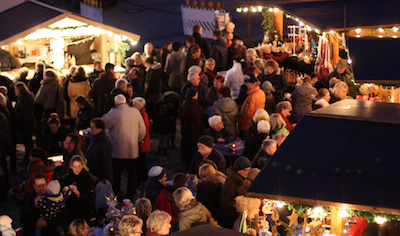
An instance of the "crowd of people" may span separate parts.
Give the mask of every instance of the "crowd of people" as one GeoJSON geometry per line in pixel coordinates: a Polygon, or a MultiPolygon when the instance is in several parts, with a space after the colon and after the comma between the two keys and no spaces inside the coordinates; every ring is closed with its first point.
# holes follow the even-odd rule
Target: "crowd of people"
{"type": "Polygon", "coordinates": [[[126,71],[116,78],[113,64],[94,61],[94,71],[89,73],[81,67],[71,66],[68,76],[62,77],[44,60],[40,60],[35,64],[36,72],[32,79],[27,79],[26,68],[22,68],[14,82],[9,83],[2,77],[0,91],[0,160],[5,179],[0,198],[4,201],[7,188],[12,198],[21,206],[21,219],[24,235],[87,235],[88,227],[95,225],[94,217],[103,218],[107,210],[97,205],[95,199],[100,185],[108,183],[119,200],[125,198],[135,200],[135,214],[123,216],[118,225],[119,235],[166,235],[174,231],[185,230],[199,224],[212,224],[232,228],[239,215],[235,205],[235,198],[244,195],[246,189],[262,167],[268,162],[305,112],[322,107],[345,98],[349,88],[343,78],[349,74],[346,61],[340,60],[336,69],[320,90],[316,89],[308,75],[291,91],[280,64],[288,58],[288,53],[273,54],[271,45],[265,44],[258,48],[246,48],[240,36],[234,33],[234,23],[229,23],[224,31],[215,31],[211,48],[202,35],[202,26],[193,27],[193,36],[187,37],[183,47],[180,42],[168,43],[160,50],[155,49],[151,43],[146,43],[143,54],[136,52],[125,60],[126,71]],[[168,155],[168,148],[176,148],[175,141],[178,119],[181,125],[181,160],[187,173],[175,173],[168,175],[162,166],[147,166],[146,153],[150,151],[150,135],[159,135],[158,155],[168,155]],[[244,153],[230,164],[214,144],[228,144],[237,139],[245,140],[244,153]],[[29,178],[18,186],[9,186],[8,161],[13,172],[20,165],[28,168],[29,178]],[[22,143],[25,148],[24,160],[16,160],[16,143],[22,143]],[[125,170],[128,178],[126,190],[121,190],[121,177],[125,170]],[[62,154],[64,160],[57,165],[49,157],[62,154]],[[168,179],[172,180],[170,185],[165,186],[168,179]],[[292,92],[291,98],[287,93],[292,92]]]}

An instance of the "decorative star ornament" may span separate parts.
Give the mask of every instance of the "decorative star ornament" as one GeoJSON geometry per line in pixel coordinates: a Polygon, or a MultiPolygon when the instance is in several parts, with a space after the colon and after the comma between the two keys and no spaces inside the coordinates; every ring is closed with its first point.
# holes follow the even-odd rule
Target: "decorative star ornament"
{"type": "Polygon", "coordinates": [[[289,227],[293,226],[293,224],[298,224],[298,220],[299,214],[294,210],[293,210],[291,215],[287,217],[290,221],[289,223],[289,227]]]}

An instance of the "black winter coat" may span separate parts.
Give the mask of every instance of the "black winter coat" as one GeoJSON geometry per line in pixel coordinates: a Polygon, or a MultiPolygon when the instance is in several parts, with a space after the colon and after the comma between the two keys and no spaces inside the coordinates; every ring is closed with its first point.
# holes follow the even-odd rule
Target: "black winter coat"
{"type": "Polygon", "coordinates": [[[215,60],[216,64],[215,70],[218,72],[219,71],[223,71],[227,70],[228,64],[228,48],[225,40],[221,38],[219,38],[213,42],[211,53],[211,57],[215,60]]]}
{"type": "Polygon", "coordinates": [[[203,204],[210,211],[212,216],[215,220],[220,221],[221,217],[221,212],[220,205],[219,201],[221,196],[223,185],[219,182],[217,176],[215,175],[211,175],[213,176],[208,176],[201,179],[198,184],[197,187],[197,197],[196,195],[197,200],[203,204]]]}
{"type": "Polygon", "coordinates": [[[215,128],[210,127],[202,134],[204,135],[208,135],[214,138],[214,143],[218,143],[218,138],[222,138],[225,139],[225,143],[229,143],[233,141],[236,137],[235,135],[227,132],[225,128],[224,128],[219,132],[214,129],[215,128]]]}
{"type": "Polygon", "coordinates": [[[96,110],[96,115],[100,117],[107,112],[104,110],[105,104],[105,98],[106,94],[110,93],[115,86],[115,83],[116,79],[115,79],[113,74],[109,72],[105,72],[101,74],[100,73],[100,77],[94,81],[90,96],[93,100],[93,103],[96,110]]]}
{"type": "Polygon", "coordinates": [[[103,130],[100,133],[95,136],[91,138],[90,144],[86,152],[86,157],[88,166],[92,174],[97,177],[98,181],[107,180],[113,185],[113,172],[111,155],[112,153],[112,144],[110,140],[103,130]]]}
{"type": "Polygon", "coordinates": [[[162,68],[161,63],[155,63],[147,70],[147,74],[145,80],[145,92],[146,96],[158,94],[162,93],[161,92],[161,77],[163,73],[163,69],[162,68]]]}
{"type": "MultiPolygon", "coordinates": [[[[221,153],[217,150],[214,148],[212,148],[212,151],[207,158],[209,160],[213,161],[217,166],[219,171],[220,171],[225,173],[226,169],[226,162],[225,158],[222,153],[221,153]]],[[[202,155],[198,152],[196,152],[196,153],[193,157],[192,162],[189,168],[189,173],[193,174],[197,174],[200,166],[203,162],[204,159],[202,155]]]]}
{"type": "Polygon", "coordinates": [[[29,81],[29,89],[35,96],[38,91],[41,85],[41,81],[43,80],[43,72],[38,72],[36,73],[35,73],[33,78],[29,81]]]}
{"type": "Polygon", "coordinates": [[[1,158],[5,157],[8,153],[8,149],[10,142],[10,136],[9,127],[6,115],[4,115],[1,111],[0,113],[0,158],[1,158]]]}
{"type": "Polygon", "coordinates": [[[88,104],[88,105],[78,111],[78,114],[75,125],[75,130],[79,130],[88,128],[89,126],[90,128],[90,121],[97,116],[94,108],[91,104],[88,104]]]}
{"type": "Polygon", "coordinates": [[[245,149],[243,155],[247,157],[251,162],[260,148],[262,144],[263,140],[264,140],[268,137],[268,133],[261,133],[255,132],[257,133],[251,133],[250,135],[249,131],[246,135],[245,142],[245,149]]]}
{"type": "Polygon", "coordinates": [[[181,124],[182,140],[188,143],[196,144],[198,140],[202,135],[206,129],[205,119],[205,115],[201,106],[196,100],[191,99],[187,99],[182,103],[181,112],[181,124]]]}
{"type": "Polygon", "coordinates": [[[180,70],[181,76],[184,82],[186,83],[187,80],[188,70],[191,66],[196,65],[201,66],[199,67],[203,66],[199,64],[203,64],[202,61],[204,59],[198,58],[199,59],[194,59],[191,55],[189,51],[187,55],[184,59],[183,57],[180,67],[180,70]]]}
{"type": "Polygon", "coordinates": [[[39,147],[45,150],[49,156],[53,154],[61,154],[63,150],[63,148],[59,146],[58,142],[63,142],[68,134],[72,131],[69,129],[62,125],[61,125],[58,130],[55,134],[52,133],[46,125],[46,127],[43,132],[43,134],[40,141],[39,142],[39,147]]]}
{"type": "Polygon", "coordinates": [[[193,32],[193,37],[195,38],[195,42],[201,49],[205,56],[205,58],[209,58],[210,54],[210,48],[207,39],[203,38],[199,33],[195,32],[194,34],[193,32]]]}
{"type": "Polygon", "coordinates": [[[25,93],[27,94],[23,94],[17,98],[17,101],[15,107],[15,111],[17,123],[18,131],[21,136],[30,135],[34,132],[35,129],[34,120],[33,108],[34,104],[34,98],[32,94],[30,93],[25,93]]]}
{"type": "Polygon", "coordinates": [[[79,199],[74,193],[71,197],[67,202],[68,212],[68,221],[70,222],[77,218],[81,218],[87,221],[85,222],[90,222],[90,219],[94,217],[96,212],[95,205],[95,188],[96,178],[90,173],[84,169],[76,176],[70,168],[68,174],[64,177],[63,182],[63,186],[68,186],[76,183],[77,188],[80,193],[79,199]]]}
{"type": "Polygon", "coordinates": [[[244,178],[235,170],[231,166],[227,171],[227,179],[223,187],[220,200],[220,204],[222,212],[222,218],[221,225],[228,228],[231,228],[238,217],[238,214],[234,206],[236,196],[244,195],[245,191],[242,185],[243,185],[244,178]]]}

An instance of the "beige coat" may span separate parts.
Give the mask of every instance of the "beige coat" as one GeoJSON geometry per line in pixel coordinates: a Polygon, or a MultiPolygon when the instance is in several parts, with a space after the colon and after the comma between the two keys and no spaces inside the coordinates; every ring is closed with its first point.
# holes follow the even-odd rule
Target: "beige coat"
{"type": "Polygon", "coordinates": [[[70,104],[71,118],[77,118],[77,116],[79,109],[75,102],[75,100],[78,96],[82,96],[86,98],[89,102],[90,100],[89,98],[90,86],[88,81],[81,81],[79,82],[69,82],[68,87],[68,96],[70,99],[70,104]]]}
{"type": "Polygon", "coordinates": [[[56,78],[46,78],[41,81],[41,85],[35,97],[34,102],[35,103],[42,103],[45,110],[54,108],[56,103],[57,114],[58,113],[60,119],[63,119],[64,115],[64,110],[63,87],[56,78]],[[58,96],[56,100],[57,90],[58,88],[58,96]]]}
{"type": "Polygon", "coordinates": [[[140,113],[136,108],[130,107],[126,104],[121,104],[104,115],[102,118],[106,123],[106,129],[109,129],[110,134],[110,138],[113,145],[112,154],[112,158],[121,159],[136,159],[139,155],[139,144],[144,138],[146,134],[146,129],[144,121],[140,113]]]}

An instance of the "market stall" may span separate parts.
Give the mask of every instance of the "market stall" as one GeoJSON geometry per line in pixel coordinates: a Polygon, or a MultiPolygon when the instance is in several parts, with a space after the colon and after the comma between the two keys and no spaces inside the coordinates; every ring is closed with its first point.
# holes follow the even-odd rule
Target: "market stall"
{"type": "Polygon", "coordinates": [[[12,8],[0,13],[0,27],[2,31],[0,38],[1,49],[8,51],[16,58],[20,64],[32,68],[38,57],[43,57],[56,69],[68,68],[71,64],[82,65],[92,64],[94,59],[99,59],[104,64],[110,62],[119,66],[125,57],[125,53],[129,48],[129,44],[135,45],[141,37],[136,34],[113,27],[82,16],[78,14],[53,7],[37,1],[27,1],[12,8]]]}
{"type": "Polygon", "coordinates": [[[348,220],[352,221],[354,216],[363,218],[365,222],[382,224],[376,227],[384,227],[385,221],[400,220],[400,203],[398,199],[400,192],[397,184],[400,179],[397,173],[400,165],[400,155],[397,149],[400,138],[398,134],[400,130],[400,104],[378,103],[370,101],[343,100],[327,107],[305,114],[275,154],[265,166],[247,190],[246,196],[267,199],[271,202],[280,201],[285,203],[291,211],[291,215],[287,217],[291,225],[295,225],[301,229],[300,235],[322,235],[329,232],[336,235],[343,235],[344,230],[349,230],[348,220]],[[309,234],[314,230],[324,226],[324,230],[317,234],[309,234]],[[300,217],[307,219],[302,223],[296,220],[300,217]]]}

